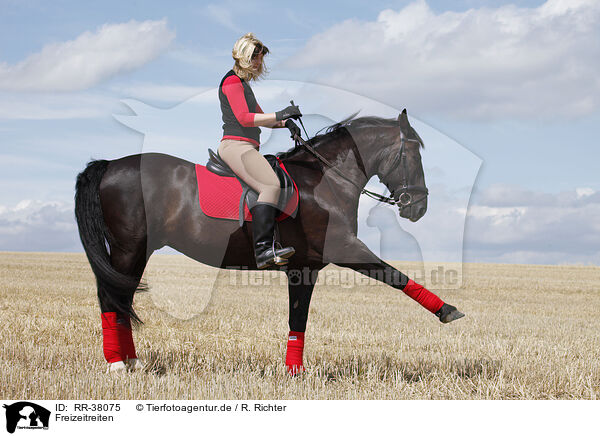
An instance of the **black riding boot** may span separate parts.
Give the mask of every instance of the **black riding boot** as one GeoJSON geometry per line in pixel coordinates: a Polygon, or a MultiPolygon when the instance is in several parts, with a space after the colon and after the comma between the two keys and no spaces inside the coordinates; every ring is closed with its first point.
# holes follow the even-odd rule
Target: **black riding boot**
{"type": "Polygon", "coordinates": [[[284,265],[288,263],[287,259],[292,256],[295,252],[294,248],[290,247],[282,248],[276,248],[274,240],[275,218],[276,218],[277,208],[270,204],[266,203],[258,203],[251,209],[255,256],[258,269],[266,268],[275,264],[280,265],[284,265]]]}

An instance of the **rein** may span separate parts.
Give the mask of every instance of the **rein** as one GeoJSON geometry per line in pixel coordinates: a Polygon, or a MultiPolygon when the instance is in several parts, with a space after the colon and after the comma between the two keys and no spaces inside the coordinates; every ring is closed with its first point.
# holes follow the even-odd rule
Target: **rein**
{"type": "MultiPolygon", "coordinates": [[[[325,165],[335,171],[341,177],[359,189],[361,193],[380,202],[397,206],[402,209],[422,201],[428,196],[428,188],[414,185],[408,185],[406,153],[404,146],[406,142],[413,142],[422,143],[418,140],[405,138],[404,134],[400,131],[401,139],[401,147],[399,155],[403,167],[402,186],[397,190],[391,192],[388,197],[361,187],[348,177],[324,157],[313,147],[301,137],[296,134],[294,138],[296,147],[300,145],[304,147],[313,155],[325,165]],[[421,192],[426,195],[413,203],[413,198],[409,190],[421,192]],[[395,191],[400,191],[397,201],[394,197],[395,191]]],[[[394,164],[380,180],[385,183],[387,177],[396,166],[394,164]]]]}

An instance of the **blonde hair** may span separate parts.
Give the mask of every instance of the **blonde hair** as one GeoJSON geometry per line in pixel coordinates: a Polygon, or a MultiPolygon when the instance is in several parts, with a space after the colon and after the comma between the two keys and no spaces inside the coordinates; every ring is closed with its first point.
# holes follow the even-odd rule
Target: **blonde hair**
{"type": "Polygon", "coordinates": [[[257,46],[262,46],[264,54],[268,53],[268,49],[261,41],[257,39],[253,33],[249,32],[238,39],[235,43],[232,52],[232,56],[235,61],[233,68],[234,72],[241,78],[247,81],[254,80],[264,76],[268,71],[263,60],[257,71],[252,68],[252,58],[254,51],[257,46]]]}

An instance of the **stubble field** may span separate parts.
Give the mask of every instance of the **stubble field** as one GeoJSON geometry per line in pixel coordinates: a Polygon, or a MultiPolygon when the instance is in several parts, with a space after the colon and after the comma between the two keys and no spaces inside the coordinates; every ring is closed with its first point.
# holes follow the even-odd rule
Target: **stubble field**
{"type": "MultiPolygon", "coordinates": [[[[135,307],[145,324],[133,331],[139,356],[148,363],[145,371],[120,375],[108,374],[102,352],[100,319],[94,278],[84,254],[30,253],[0,253],[0,399],[23,399],[597,399],[600,395],[600,267],[467,264],[463,270],[464,281],[462,289],[437,292],[444,300],[459,307],[468,316],[446,326],[406,296],[382,284],[350,286],[319,284],[313,296],[306,335],[305,362],[309,372],[295,379],[286,375],[284,361],[287,332],[287,286],[274,274],[267,283],[249,280],[248,273],[218,272],[180,256],[154,256],[145,274],[152,291],[137,295],[135,307]]],[[[401,269],[412,265],[393,263],[401,269]]]]}

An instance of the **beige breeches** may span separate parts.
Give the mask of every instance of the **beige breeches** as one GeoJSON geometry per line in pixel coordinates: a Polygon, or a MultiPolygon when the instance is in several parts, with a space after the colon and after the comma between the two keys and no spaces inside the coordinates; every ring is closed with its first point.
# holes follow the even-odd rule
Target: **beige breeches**
{"type": "Polygon", "coordinates": [[[280,193],[280,184],[279,179],[268,162],[259,152],[256,146],[249,142],[236,140],[225,139],[220,144],[218,148],[218,153],[222,160],[226,162],[234,172],[252,188],[258,192],[258,201],[271,204],[277,206],[280,193]]]}

